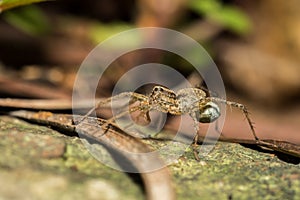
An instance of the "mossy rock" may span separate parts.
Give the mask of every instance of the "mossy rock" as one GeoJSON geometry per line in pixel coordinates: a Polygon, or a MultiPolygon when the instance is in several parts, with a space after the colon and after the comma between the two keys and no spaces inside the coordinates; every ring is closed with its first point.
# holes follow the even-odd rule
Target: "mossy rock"
{"type": "MultiPolygon", "coordinates": [[[[123,173],[105,166],[92,157],[79,138],[65,135],[46,127],[32,124],[11,117],[1,116],[0,121],[0,199],[131,199],[144,199],[145,195],[140,177],[136,175],[123,173]]],[[[272,154],[259,152],[236,144],[218,142],[210,153],[206,156],[202,157],[200,162],[195,161],[191,150],[187,150],[176,162],[168,166],[171,172],[178,199],[300,199],[300,166],[282,161],[272,154]]],[[[150,145],[157,146],[147,141],[150,145]]],[[[154,141],[160,143],[165,141],[154,141]]]]}

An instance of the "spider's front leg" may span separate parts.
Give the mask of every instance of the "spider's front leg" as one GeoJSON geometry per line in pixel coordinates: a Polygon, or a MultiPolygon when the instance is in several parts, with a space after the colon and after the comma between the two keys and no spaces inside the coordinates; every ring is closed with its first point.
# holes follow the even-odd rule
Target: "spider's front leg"
{"type": "Polygon", "coordinates": [[[148,104],[148,97],[144,95],[138,93],[132,92],[126,92],[112,97],[110,99],[111,103],[113,101],[119,101],[125,98],[130,98],[129,102],[128,103],[128,109],[125,110],[120,112],[109,119],[107,121],[109,124],[117,119],[122,117],[127,114],[130,114],[137,111],[143,111],[148,104]],[[134,103],[139,102],[138,105],[130,107],[130,106],[136,104],[134,103]]]}
{"type": "MultiPolygon", "coordinates": [[[[140,94],[133,92],[124,92],[119,94],[105,99],[98,102],[97,102],[96,106],[95,106],[86,113],[80,121],[79,123],[86,119],[89,116],[96,110],[102,107],[109,107],[111,102],[121,100],[125,98],[131,98],[131,99],[128,104],[132,104],[136,102],[137,101],[147,101],[147,97],[141,94],[140,94]]],[[[128,113],[135,112],[133,111],[139,110],[136,108],[132,108],[128,110],[120,113],[107,120],[107,123],[111,123],[112,122],[116,119],[121,117],[128,113]]]]}

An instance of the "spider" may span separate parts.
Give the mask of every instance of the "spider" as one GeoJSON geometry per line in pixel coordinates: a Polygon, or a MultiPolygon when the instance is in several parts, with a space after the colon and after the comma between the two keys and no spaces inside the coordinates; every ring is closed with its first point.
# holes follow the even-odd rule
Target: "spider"
{"type": "Polygon", "coordinates": [[[210,123],[216,121],[220,116],[220,107],[215,103],[223,103],[230,106],[235,107],[241,110],[244,114],[250,127],[252,133],[256,141],[260,141],[256,134],[254,128],[253,124],[249,116],[249,113],[246,107],[242,104],[225,100],[220,98],[207,96],[204,90],[197,88],[188,88],[180,89],[177,93],[163,86],[154,86],[151,93],[149,95],[145,95],[133,92],[124,92],[112,97],[106,99],[97,103],[97,105],[88,112],[84,117],[88,116],[96,109],[104,106],[111,102],[111,101],[127,97],[131,98],[130,104],[139,101],[139,105],[132,107],[127,111],[116,115],[107,122],[111,122],[127,113],[131,113],[136,111],[140,111],[146,119],[150,122],[149,111],[156,110],[165,113],[169,113],[173,115],[180,115],[189,114],[194,122],[194,126],[196,133],[193,139],[193,147],[195,159],[199,161],[199,159],[196,147],[197,147],[198,135],[199,128],[198,123],[210,123]]]}

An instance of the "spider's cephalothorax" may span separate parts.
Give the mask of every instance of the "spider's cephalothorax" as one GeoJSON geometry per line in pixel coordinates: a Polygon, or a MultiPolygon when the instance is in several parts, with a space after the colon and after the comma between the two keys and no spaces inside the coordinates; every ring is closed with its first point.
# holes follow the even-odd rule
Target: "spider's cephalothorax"
{"type": "Polygon", "coordinates": [[[149,96],[149,106],[150,106],[152,110],[157,110],[166,113],[170,113],[176,115],[180,114],[179,112],[179,108],[177,99],[176,94],[175,92],[165,87],[161,86],[155,86],[149,96]]]}

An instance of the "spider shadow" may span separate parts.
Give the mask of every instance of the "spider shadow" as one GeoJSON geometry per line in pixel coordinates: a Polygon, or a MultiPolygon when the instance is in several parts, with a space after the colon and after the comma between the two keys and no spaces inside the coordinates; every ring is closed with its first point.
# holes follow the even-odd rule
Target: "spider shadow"
{"type": "Polygon", "coordinates": [[[255,144],[250,144],[240,143],[241,146],[254,150],[264,153],[277,155],[275,156],[282,161],[283,161],[287,163],[294,164],[296,165],[300,163],[300,158],[296,156],[290,155],[276,150],[272,150],[264,148],[261,147],[255,144]]]}

